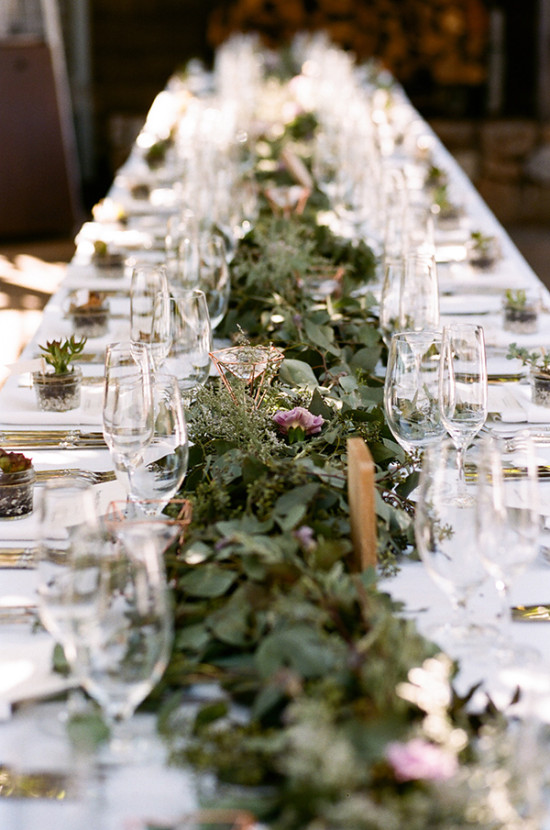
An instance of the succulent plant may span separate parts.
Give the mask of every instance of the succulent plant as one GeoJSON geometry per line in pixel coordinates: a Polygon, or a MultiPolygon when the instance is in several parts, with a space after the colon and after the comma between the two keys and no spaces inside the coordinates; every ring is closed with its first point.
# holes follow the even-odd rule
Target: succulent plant
{"type": "Polygon", "coordinates": [[[520,311],[526,308],[527,304],[527,292],[523,289],[519,289],[515,290],[511,289],[507,289],[505,292],[504,304],[506,308],[512,309],[520,311]]]}
{"type": "Polygon", "coordinates": [[[0,470],[3,474],[7,474],[19,472],[29,469],[32,465],[32,459],[26,456],[22,453],[14,452],[8,452],[1,448],[0,449],[0,470]]]}
{"type": "Polygon", "coordinates": [[[550,353],[542,347],[537,351],[530,352],[526,347],[518,347],[516,343],[511,343],[507,355],[507,359],[519,359],[524,366],[529,366],[534,373],[550,377],[550,353]]]}
{"type": "Polygon", "coordinates": [[[73,367],[69,365],[75,357],[83,351],[87,338],[83,337],[76,341],[74,334],[62,341],[58,340],[47,341],[46,345],[39,346],[48,365],[52,366],[54,370],[54,374],[65,374],[72,371],[73,367]]]}
{"type": "Polygon", "coordinates": [[[105,301],[105,293],[93,290],[89,290],[81,302],[72,302],[69,309],[71,312],[83,310],[94,310],[103,308],[105,301]]]}

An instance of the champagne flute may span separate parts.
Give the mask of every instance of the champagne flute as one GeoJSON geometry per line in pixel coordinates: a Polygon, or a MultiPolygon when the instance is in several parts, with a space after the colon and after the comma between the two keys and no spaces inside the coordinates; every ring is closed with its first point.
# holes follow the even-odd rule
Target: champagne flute
{"type": "Polygon", "coordinates": [[[154,368],[158,368],[165,354],[167,333],[166,326],[153,328],[154,311],[159,293],[163,297],[168,297],[168,280],[165,265],[147,264],[137,264],[132,271],[130,295],[130,337],[132,341],[148,344],[150,346],[151,358],[154,368]]]}
{"type": "Polygon", "coordinates": [[[399,325],[402,330],[438,329],[440,320],[439,315],[439,292],[435,257],[421,250],[414,249],[407,252],[405,270],[401,286],[399,313],[399,325]]]}
{"type": "Polygon", "coordinates": [[[116,472],[123,474],[127,489],[131,493],[131,471],[142,459],[143,452],[152,439],[154,431],[153,414],[152,378],[149,352],[144,344],[122,342],[108,345],[106,353],[104,398],[103,405],[103,435],[111,453],[116,472]]]}
{"type": "Polygon", "coordinates": [[[95,493],[91,484],[68,476],[47,481],[42,489],[38,507],[38,529],[36,565],[38,605],[39,616],[44,626],[63,647],[65,651],[73,649],[81,627],[95,612],[98,578],[97,563],[90,553],[89,542],[94,539],[99,529],[95,493]]]}
{"type": "Polygon", "coordinates": [[[223,236],[218,233],[206,233],[201,235],[199,248],[200,254],[199,277],[199,287],[205,292],[212,330],[216,329],[226,314],[230,295],[230,277],[225,244],[223,236]]]}
{"type": "Polygon", "coordinates": [[[442,438],[445,431],[440,415],[438,393],[439,366],[441,351],[441,336],[438,332],[425,330],[420,332],[410,331],[394,333],[390,343],[384,390],[384,405],[388,424],[395,438],[410,456],[442,438]]]}
{"type": "Polygon", "coordinates": [[[153,380],[154,430],[152,439],[144,449],[137,464],[130,469],[130,498],[138,510],[148,515],[158,515],[179,489],[187,472],[188,454],[188,438],[182,398],[176,377],[165,373],[156,373],[153,380]]]}
{"type": "Polygon", "coordinates": [[[510,445],[495,436],[486,436],[481,443],[477,470],[476,521],[478,542],[477,547],[482,562],[488,573],[492,577],[501,600],[501,610],[499,616],[499,636],[491,643],[496,647],[500,663],[504,661],[517,665],[541,656],[535,650],[513,646],[511,634],[511,614],[510,591],[515,579],[523,573],[535,559],[538,553],[540,528],[540,499],[536,453],[533,439],[527,431],[521,431],[510,445]]]}
{"type": "MultiPolygon", "coordinates": [[[[185,402],[191,401],[198,387],[204,384],[208,378],[210,370],[210,353],[212,349],[212,332],[205,292],[199,289],[173,291],[168,301],[170,326],[170,346],[162,367],[168,373],[176,376],[185,402]]],[[[165,313],[159,302],[157,309],[157,315],[165,313]]]]}
{"type": "Polygon", "coordinates": [[[476,515],[475,499],[457,498],[459,483],[456,476],[458,450],[450,439],[446,438],[426,448],[420,473],[415,514],[415,536],[419,554],[432,580],[447,596],[453,608],[452,619],[429,630],[429,634],[439,645],[452,649],[457,655],[461,651],[471,652],[481,641],[482,628],[470,619],[468,604],[488,577],[477,550],[476,515]]]}
{"type": "Polygon", "coordinates": [[[401,256],[384,256],[384,271],[379,313],[380,328],[385,345],[389,350],[392,334],[399,329],[401,294],[405,268],[405,259],[401,256]]]}
{"type": "MultiPolygon", "coordinates": [[[[162,557],[159,553],[158,538],[143,520],[135,524],[123,520],[120,528],[114,531],[112,544],[106,545],[100,563],[100,579],[98,591],[98,608],[92,624],[87,627],[70,656],[70,664],[82,687],[99,705],[111,732],[111,739],[103,760],[107,763],[131,762],[138,756],[136,743],[127,727],[129,719],[160,679],[169,660],[173,634],[172,613],[162,557]]],[[[156,525],[158,520],[152,519],[149,524],[156,525]]]]}
{"type": "MultiPolygon", "coordinates": [[[[38,523],[36,562],[36,585],[38,614],[44,627],[62,648],[68,662],[74,654],[76,644],[97,613],[99,576],[98,557],[102,549],[95,491],[91,484],[70,476],[47,481],[41,491],[37,509],[38,523]]],[[[55,735],[64,733],[72,708],[79,698],[70,690],[67,705],[57,717],[48,722],[48,727],[55,735]]]]}
{"type": "Polygon", "coordinates": [[[461,499],[467,499],[464,468],[464,456],[466,450],[485,422],[487,415],[487,373],[484,334],[482,327],[474,324],[452,323],[444,326],[439,381],[439,399],[442,421],[457,449],[457,463],[459,486],[457,497],[461,499]]]}

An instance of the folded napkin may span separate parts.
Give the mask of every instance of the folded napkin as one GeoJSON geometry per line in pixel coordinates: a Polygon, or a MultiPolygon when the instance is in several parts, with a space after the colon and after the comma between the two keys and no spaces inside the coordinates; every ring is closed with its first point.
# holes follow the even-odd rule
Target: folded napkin
{"type": "Polygon", "coordinates": [[[550,423],[550,407],[537,406],[531,402],[531,386],[515,383],[504,383],[489,386],[488,395],[488,411],[497,419],[511,423],[550,423]]]}
{"type": "Polygon", "coordinates": [[[64,412],[55,412],[43,411],[38,408],[35,390],[30,387],[19,387],[13,382],[6,383],[0,392],[0,423],[7,425],[17,425],[21,427],[30,425],[41,426],[102,426],[103,384],[81,385],[81,404],[78,408],[64,412]]]}
{"type": "Polygon", "coordinates": [[[458,293],[456,294],[440,296],[440,313],[443,314],[469,315],[495,313],[500,311],[502,307],[502,298],[497,294],[458,293]]]}
{"type": "Polygon", "coordinates": [[[130,285],[131,272],[129,267],[104,268],[98,267],[92,263],[84,263],[72,262],[67,265],[66,275],[63,284],[63,288],[71,289],[84,288],[101,291],[130,290],[130,285]]]}
{"type": "Polygon", "coordinates": [[[0,647],[0,660],[2,667],[2,677],[0,681],[0,702],[13,703],[23,700],[49,696],[58,693],[74,685],[74,679],[68,680],[53,670],[52,654],[54,646],[54,640],[47,633],[28,637],[28,629],[24,632],[26,636],[22,637],[20,625],[11,627],[9,632],[3,629],[3,641],[0,647]]]}
{"type": "MultiPolygon", "coordinates": [[[[24,518],[15,520],[0,520],[0,536],[2,543],[26,543],[30,545],[34,544],[38,537],[39,525],[37,508],[39,497],[39,486],[36,484],[34,493],[35,497],[33,513],[24,518]]],[[[107,483],[93,486],[94,490],[97,494],[97,510],[99,515],[103,515],[111,501],[126,500],[126,489],[119,481],[115,480],[107,483]]]]}

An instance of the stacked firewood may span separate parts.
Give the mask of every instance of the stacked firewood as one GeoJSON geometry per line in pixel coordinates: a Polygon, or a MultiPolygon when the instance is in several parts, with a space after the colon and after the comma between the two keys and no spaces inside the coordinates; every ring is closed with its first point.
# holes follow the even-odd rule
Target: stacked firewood
{"type": "Polygon", "coordinates": [[[324,30],[334,42],[355,53],[359,60],[378,57],[402,83],[426,76],[439,85],[479,85],[485,81],[486,75],[488,33],[488,13],[483,0],[373,0],[221,0],[210,17],[209,40],[215,48],[233,32],[258,31],[267,45],[279,46],[299,31],[324,30]]]}

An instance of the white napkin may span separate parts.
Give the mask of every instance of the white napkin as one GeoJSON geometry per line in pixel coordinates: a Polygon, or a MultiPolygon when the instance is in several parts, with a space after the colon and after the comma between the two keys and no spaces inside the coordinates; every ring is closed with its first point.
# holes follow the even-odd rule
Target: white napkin
{"type": "MultiPolygon", "coordinates": [[[[0,542],[4,543],[19,542],[26,542],[33,545],[38,536],[39,525],[38,520],[37,507],[39,495],[35,486],[34,497],[34,511],[27,517],[15,520],[0,520],[0,542]]],[[[94,485],[94,489],[97,493],[98,503],[98,514],[103,515],[111,501],[126,500],[126,491],[124,487],[118,480],[99,485],[94,485]]]]}
{"type": "Polygon", "coordinates": [[[459,294],[446,295],[440,296],[440,313],[445,315],[480,314],[494,313],[500,311],[502,307],[502,298],[497,294],[457,293],[459,294]]]}
{"type": "Polygon", "coordinates": [[[103,385],[99,383],[90,385],[82,384],[81,391],[81,404],[78,408],[64,412],[52,412],[39,410],[35,390],[30,387],[20,387],[7,382],[0,393],[0,422],[6,425],[17,425],[21,427],[30,425],[41,426],[102,426],[103,385]]]}
{"type": "Polygon", "coordinates": [[[515,383],[504,383],[489,386],[488,395],[488,410],[494,416],[505,422],[514,423],[526,422],[531,423],[550,423],[550,407],[537,406],[531,402],[531,386],[515,383]]]}

